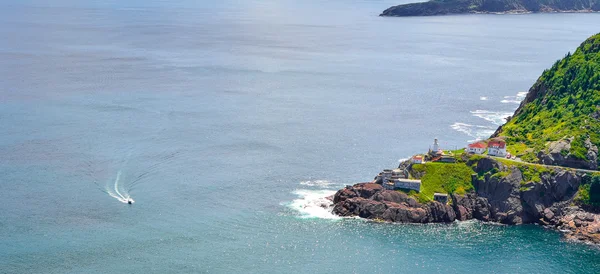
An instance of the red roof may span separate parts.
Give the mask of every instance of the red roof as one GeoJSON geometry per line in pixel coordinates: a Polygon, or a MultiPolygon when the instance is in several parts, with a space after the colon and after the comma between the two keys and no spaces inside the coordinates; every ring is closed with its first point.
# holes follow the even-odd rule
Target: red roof
{"type": "Polygon", "coordinates": [[[485,148],[488,146],[484,143],[480,142],[476,143],[470,144],[467,146],[470,148],[485,148]]]}
{"type": "Polygon", "coordinates": [[[423,158],[423,156],[413,156],[413,159],[418,160],[422,160],[423,158]]]}
{"type": "Polygon", "coordinates": [[[505,148],[506,143],[503,141],[490,141],[488,144],[489,147],[492,147],[505,148]]]}

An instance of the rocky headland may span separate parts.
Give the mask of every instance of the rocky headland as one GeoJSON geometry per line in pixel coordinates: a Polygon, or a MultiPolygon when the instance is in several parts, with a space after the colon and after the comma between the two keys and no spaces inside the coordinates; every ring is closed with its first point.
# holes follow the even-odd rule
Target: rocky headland
{"type": "Polygon", "coordinates": [[[333,213],[342,216],[355,216],[378,221],[408,223],[443,223],[473,219],[510,225],[537,224],[563,232],[567,239],[600,244],[600,179],[598,149],[600,145],[600,52],[600,33],[589,38],[573,53],[558,61],[538,79],[512,117],[492,135],[486,145],[506,144],[507,157],[490,157],[482,151],[445,151],[435,149],[424,156],[417,156],[400,164],[399,169],[384,171],[371,182],[356,184],[339,190],[333,198],[333,213]],[[420,188],[407,189],[403,186],[419,181],[420,188]],[[436,198],[449,196],[448,203],[440,201],[436,198]],[[393,177],[381,181],[386,172],[393,177]]]}
{"type": "Polygon", "coordinates": [[[382,12],[380,16],[393,16],[397,17],[410,16],[427,16],[457,14],[467,14],[490,13],[498,14],[505,13],[540,13],[563,12],[595,12],[600,11],[600,1],[596,0],[587,1],[573,0],[526,0],[485,0],[481,1],[467,0],[433,0],[426,2],[405,4],[391,7],[382,12]]]}
{"type": "Polygon", "coordinates": [[[475,191],[461,195],[451,193],[449,205],[435,201],[419,202],[415,197],[401,191],[384,189],[381,184],[371,182],[355,184],[340,190],[333,197],[333,213],[340,216],[355,216],[372,220],[403,223],[446,223],[456,221],[477,220],[511,225],[528,224],[538,224],[562,231],[570,239],[600,244],[600,215],[586,211],[577,205],[576,197],[581,183],[589,179],[591,175],[561,168],[545,171],[540,176],[540,182],[527,182],[518,166],[509,166],[495,159],[483,157],[467,163],[473,167],[472,183],[475,191]]]}

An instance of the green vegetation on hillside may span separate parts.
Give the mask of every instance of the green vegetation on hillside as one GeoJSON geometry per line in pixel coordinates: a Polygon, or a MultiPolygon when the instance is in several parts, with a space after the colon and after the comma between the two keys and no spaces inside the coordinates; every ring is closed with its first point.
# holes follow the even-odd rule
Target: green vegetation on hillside
{"type": "Polygon", "coordinates": [[[464,194],[473,189],[473,185],[471,183],[471,175],[474,171],[463,163],[436,163],[430,162],[423,164],[416,164],[412,166],[412,169],[418,173],[425,172],[425,174],[421,179],[421,192],[414,194],[420,202],[428,202],[433,200],[433,193],[451,193],[464,194]]]}
{"type": "MultiPolygon", "coordinates": [[[[510,169],[506,171],[500,171],[495,168],[493,169],[478,175],[479,179],[483,179],[487,172],[494,177],[500,178],[505,177],[511,174],[510,168],[515,167],[521,171],[523,180],[523,184],[530,182],[541,182],[542,175],[547,174],[554,175],[557,171],[554,169],[545,167],[541,165],[522,162],[518,162],[506,159],[497,158],[494,160],[498,161],[508,168],[510,169]]],[[[477,163],[481,159],[485,157],[480,155],[474,155],[470,156],[470,162],[477,163]]],[[[471,167],[476,169],[476,166],[471,167]]]]}
{"type": "Polygon", "coordinates": [[[580,186],[577,198],[575,199],[583,204],[587,205],[600,206],[600,173],[590,176],[588,180],[584,180],[580,186]]]}
{"type": "Polygon", "coordinates": [[[518,156],[523,155],[528,152],[529,148],[523,143],[514,143],[514,144],[507,147],[507,151],[513,155],[518,156]]]}
{"type": "Polygon", "coordinates": [[[534,162],[538,160],[534,152],[545,151],[549,142],[573,137],[570,150],[563,152],[577,159],[586,160],[587,150],[584,143],[588,138],[595,146],[600,146],[600,92],[600,33],[588,39],[572,54],[567,54],[563,59],[556,62],[551,69],[545,71],[530,92],[538,93],[517,110],[513,118],[503,126],[499,135],[506,137],[511,153],[525,155],[521,158],[527,161],[534,162]]]}
{"type": "MultiPolygon", "coordinates": [[[[560,170],[574,171],[570,168],[560,167],[547,167],[542,165],[515,161],[498,158],[493,158],[494,161],[498,161],[501,165],[487,170],[482,170],[477,168],[480,161],[488,157],[481,155],[469,155],[463,154],[467,162],[450,163],[428,162],[424,164],[413,164],[411,167],[411,173],[417,178],[421,180],[421,191],[418,193],[412,190],[407,193],[416,198],[419,202],[424,203],[432,201],[434,193],[453,193],[462,195],[475,190],[473,185],[471,176],[476,174],[480,180],[485,180],[486,176],[500,180],[512,174],[516,168],[522,173],[521,191],[526,191],[530,189],[526,185],[531,182],[536,183],[541,183],[544,176],[555,176],[560,170]],[[475,174],[477,170],[481,170],[480,173],[475,174]]],[[[581,203],[588,204],[595,204],[600,205],[600,172],[595,173],[597,174],[587,178],[594,178],[582,183],[579,193],[578,199],[581,203]]]]}

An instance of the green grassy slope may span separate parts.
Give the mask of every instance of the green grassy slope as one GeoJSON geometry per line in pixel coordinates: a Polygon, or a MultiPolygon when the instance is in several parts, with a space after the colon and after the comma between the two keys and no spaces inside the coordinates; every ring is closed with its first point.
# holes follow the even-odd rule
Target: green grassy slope
{"type": "Polygon", "coordinates": [[[434,163],[431,162],[423,164],[416,164],[411,167],[416,172],[426,174],[421,179],[422,183],[420,193],[416,194],[419,201],[424,202],[432,201],[434,193],[449,193],[464,194],[472,190],[471,177],[473,170],[463,163],[434,163]]]}

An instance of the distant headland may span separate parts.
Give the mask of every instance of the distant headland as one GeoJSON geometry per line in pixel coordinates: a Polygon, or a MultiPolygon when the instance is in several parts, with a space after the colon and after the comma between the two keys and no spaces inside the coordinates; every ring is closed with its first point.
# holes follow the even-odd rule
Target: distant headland
{"type": "Polygon", "coordinates": [[[457,14],[478,14],[482,13],[503,14],[536,13],[575,12],[596,12],[600,11],[600,0],[591,0],[587,1],[575,0],[485,0],[481,1],[477,0],[432,0],[425,2],[405,4],[391,7],[381,13],[380,16],[393,16],[397,17],[412,16],[427,16],[457,14]]]}

